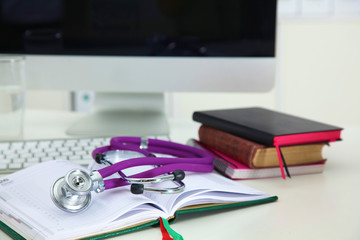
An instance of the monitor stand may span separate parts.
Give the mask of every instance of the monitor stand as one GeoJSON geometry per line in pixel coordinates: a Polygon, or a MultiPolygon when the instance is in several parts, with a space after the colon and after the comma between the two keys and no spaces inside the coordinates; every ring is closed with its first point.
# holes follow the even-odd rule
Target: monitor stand
{"type": "Polygon", "coordinates": [[[106,137],[121,136],[168,136],[169,132],[168,124],[165,113],[165,108],[164,93],[96,93],[93,111],[70,127],[65,133],[71,136],[82,137],[93,137],[102,136],[106,137]]]}

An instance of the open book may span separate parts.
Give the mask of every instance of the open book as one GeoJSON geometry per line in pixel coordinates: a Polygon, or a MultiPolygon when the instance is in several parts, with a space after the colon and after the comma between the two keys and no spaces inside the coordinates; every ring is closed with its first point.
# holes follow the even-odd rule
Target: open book
{"type": "Polygon", "coordinates": [[[66,239],[81,238],[109,234],[114,235],[147,227],[158,223],[159,217],[170,219],[174,218],[180,213],[226,207],[244,206],[275,201],[277,198],[225,178],[215,173],[187,173],[184,182],[186,186],[184,191],[178,194],[170,194],[146,193],[142,195],[134,195],[130,193],[129,186],[122,187],[98,193],[92,193],[92,201],[90,207],[83,212],[77,214],[65,212],[56,207],[50,197],[50,188],[54,181],[63,176],[72,169],[81,169],[81,167],[69,161],[57,160],[39,164],[12,174],[0,179],[0,227],[11,235],[20,235],[27,239],[66,239]]]}

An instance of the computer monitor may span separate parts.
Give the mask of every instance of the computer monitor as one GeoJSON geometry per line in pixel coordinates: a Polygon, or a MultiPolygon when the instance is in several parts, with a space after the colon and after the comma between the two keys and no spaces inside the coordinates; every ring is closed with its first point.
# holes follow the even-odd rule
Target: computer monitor
{"type": "Polygon", "coordinates": [[[72,91],[83,90],[91,90],[96,92],[94,111],[85,119],[68,130],[68,134],[85,136],[92,135],[163,135],[168,132],[167,123],[165,119],[163,93],[171,92],[265,92],[270,90],[274,84],[275,74],[275,50],[276,0],[82,0],[38,0],[34,1],[20,0],[0,0],[0,54],[26,54],[27,89],[51,89],[72,91]]]}

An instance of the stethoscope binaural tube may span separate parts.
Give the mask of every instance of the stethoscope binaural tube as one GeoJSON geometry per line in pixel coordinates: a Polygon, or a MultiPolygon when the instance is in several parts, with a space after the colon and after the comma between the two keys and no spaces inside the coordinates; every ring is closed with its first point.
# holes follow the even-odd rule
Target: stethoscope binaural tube
{"type": "Polygon", "coordinates": [[[122,170],[129,168],[138,166],[151,165],[159,165],[161,166],[129,177],[146,178],[168,173],[178,169],[181,169],[185,171],[205,172],[209,172],[213,170],[213,165],[208,165],[196,163],[197,159],[196,158],[156,158],[150,159],[147,157],[145,158],[139,158],[126,160],[115,164],[111,165],[111,167],[107,167],[99,170],[98,171],[103,178],[108,177],[122,170]],[[175,159],[180,163],[174,163],[175,159]],[[146,161],[146,163],[143,162],[146,161]]]}
{"type": "MultiPolygon", "coordinates": [[[[150,165],[159,165],[161,166],[132,176],[127,176],[130,178],[147,178],[168,173],[181,168],[183,171],[204,172],[211,172],[213,169],[213,158],[209,153],[193,147],[172,142],[155,139],[146,139],[146,144],[144,144],[144,138],[134,137],[116,137],[111,139],[109,146],[98,148],[93,151],[92,155],[94,159],[98,158],[99,154],[103,154],[105,152],[116,150],[126,150],[139,152],[147,156],[151,156],[155,153],[158,153],[171,155],[178,158],[162,157],[150,158],[152,157],[136,158],[123,161],[113,164],[111,168],[107,167],[99,170],[98,171],[103,178],[109,177],[110,176],[125,169],[137,166],[150,165]],[[174,163],[175,160],[178,163],[174,163]]],[[[105,189],[123,186],[129,184],[123,179],[115,179],[118,181],[112,180],[105,180],[105,189]]]]}
{"type": "Polygon", "coordinates": [[[135,137],[115,137],[110,140],[110,145],[102,147],[96,149],[92,152],[92,156],[95,160],[97,154],[113,150],[126,150],[135,151],[143,154],[148,157],[155,153],[166,154],[180,158],[196,158],[196,163],[212,164],[213,158],[209,153],[193,147],[173,142],[155,139],[151,139],[135,137]]]}

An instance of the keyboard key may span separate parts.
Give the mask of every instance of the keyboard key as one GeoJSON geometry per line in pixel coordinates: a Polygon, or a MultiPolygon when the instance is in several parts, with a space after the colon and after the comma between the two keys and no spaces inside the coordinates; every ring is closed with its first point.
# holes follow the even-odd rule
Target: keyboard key
{"type": "Polygon", "coordinates": [[[29,149],[19,149],[15,151],[17,152],[16,153],[20,155],[26,154],[29,153],[29,149]]]}
{"type": "Polygon", "coordinates": [[[80,140],[78,144],[78,146],[88,146],[89,145],[89,141],[81,140],[80,140]]]}
{"type": "Polygon", "coordinates": [[[47,155],[50,157],[56,157],[60,156],[61,153],[56,151],[57,152],[49,152],[47,155]]]}
{"type": "Polygon", "coordinates": [[[36,163],[40,162],[40,158],[36,157],[32,157],[34,158],[30,158],[26,159],[26,162],[31,163],[36,163]]]}
{"type": "Polygon", "coordinates": [[[27,154],[21,154],[19,157],[22,159],[26,159],[34,157],[33,156],[33,154],[29,153],[25,153],[27,154]]]}
{"type": "Polygon", "coordinates": [[[54,157],[42,157],[41,160],[42,162],[54,160],[54,157]]]}
{"type": "Polygon", "coordinates": [[[99,146],[104,145],[105,141],[105,139],[103,138],[94,138],[92,142],[90,144],[93,146],[99,146]]]}
{"type": "Polygon", "coordinates": [[[61,147],[57,148],[57,151],[62,152],[69,152],[70,150],[70,148],[68,147],[61,147]]]}
{"type": "Polygon", "coordinates": [[[8,163],[8,168],[11,169],[21,169],[22,167],[22,163],[10,163],[9,165],[8,163]]]}
{"type": "Polygon", "coordinates": [[[16,154],[16,150],[3,150],[2,152],[2,156],[3,154],[6,158],[10,155],[16,154]]]}
{"type": "Polygon", "coordinates": [[[9,159],[0,159],[0,164],[7,164],[13,162],[9,159]]]}
{"type": "Polygon", "coordinates": [[[37,152],[39,153],[34,153],[34,157],[36,157],[41,158],[46,157],[46,153],[42,152],[37,152]]]}
{"type": "Polygon", "coordinates": [[[41,141],[38,143],[38,147],[42,148],[46,148],[46,147],[50,146],[51,142],[52,141],[41,141]]]}
{"type": "Polygon", "coordinates": [[[63,140],[55,140],[52,142],[52,146],[55,147],[62,147],[63,146],[65,141],[63,140]]]}
{"type": "Polygon", "coordinates": [[[75,154],[71,151],[67,151],[65,152],[61,152],[61,156],[72,156],[75,154]]]}
{"type": "Polygon", "coordinates": [[[24,149],[28,149],[35,148],[37,146],[38,142],[34,141],[28,141],[30,142],[26,142],[24,146],[24,149]]]}
{"type": "Polygon", "coordinates": [[[43,149],[41,148],[32,148],[31,150],[30,148],[30,153],[36,154],[37,153],[42,153],[43,151],[43,149]]]}
{"type": "Polygon", "coordinates": [[[84,147],[84,150],[90,152],[91,152],[97,147],[89,146],[88,147],[84,147]]]}
{"type": "Polygon", "coordinates": [[[77,140],[69,140],[64,143],[64,147],[70,147],[78,145],[77,144],[77,140]]]}
{"type": "Polygon", "coordinates": [[[83,147],[75,146],[77,147],[71,147],[70,150],[76,152],[78,152],[83,151],[83,147]]]}
{"type": "Polygon", "coordinates": [[[10,145],[11,144],[7,142],[3,143],[4,142],[0,143],[0,152],[1,150],[5,150],[9,149],[10,145]]]}
{"type": "Polygon", "coordinates": [[[22,142],[14,142],[10,145],[10,149],[17,149],[15,150],[20,149],[23,147],[24,143],[22,142]]]}
{"type": "Polygon", "coordinates": [[[14,153],[10,153],[12,154],[7,154],[6,157],[8,159],[15,159],[19,157],[19,155],[14,153]]]}
{"type": "Polygon", "coordinates": [[[24,161],[24,159],[20,158],[16,158],[18,159],[14,159],[13,158],[12,163],[23,163],[24,161]]]}
{"type": "Polygon", "coordinates": [[[37,164],[38,163],[31,162],[29,163],[24,163],[23,166],[25,168],[32,166],[37,164]]]}
{"type": "Polygon", "coordinates": [[[0,170],[7,170],[8,168],[8,164],[4,163],[0,163],[0,170]]]}
{"type": "Polygon", "coordinates": [[[57,150],[57,148],[53,147],[47,147],[49,148],[45,148],[44,151],[45,153],[56,152],[57,150]]]}
{"type": "Polygon", "coordinates": [[[88,152],[89,151],[76,151],[75,150],[74,155],[80,156],[85,155],[89,155],[88,152]]]}

